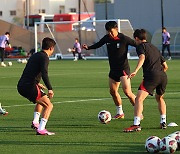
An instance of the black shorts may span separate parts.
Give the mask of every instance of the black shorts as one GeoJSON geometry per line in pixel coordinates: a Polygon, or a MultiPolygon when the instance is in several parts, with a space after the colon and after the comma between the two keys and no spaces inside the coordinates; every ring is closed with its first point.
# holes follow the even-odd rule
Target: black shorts
{"type": "Polygon", "coordinates": [[[36,85],[30,85],[26,86],[19,86],[17,87],[19,94],[26,98],[30,101],[34,103],[35,104],[37,100],[38,100],[45,95],[46,95],[45,92],[36,85]]]}
{"type": "Polygon", "coordinates": [[[119,71],[114,70],[110,70],[109,74],[109,78],[110,78],[116,81],[116,82],[120,82],[120,77],[125,76],[130,74],[130,70],[128,69],[124,70],[119,70],[121,71],[117,70],[119,71]]]}
{"type": "Polygon", "coordinates": [[[143,90],[148,92],[150,94],[148,95],[153,95],[154,89],[156,89],[156,94],[161,95],[163,95],[165,92],[166,87],[167,83],[167,76],[164,72],[164,75],[162,75],[154,77],[150,76],[146,77],[144,77],[144,79],[139,87],[138,91],[139,90],[143,90]]]}

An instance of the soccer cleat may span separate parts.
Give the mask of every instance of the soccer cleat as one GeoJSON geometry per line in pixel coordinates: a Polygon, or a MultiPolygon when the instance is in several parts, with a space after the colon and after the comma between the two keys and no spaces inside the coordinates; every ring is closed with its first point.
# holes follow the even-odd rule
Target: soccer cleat
{"type": "Polygon", "coordinates": [[[168,60],[172,60],[171,56],[170,58],[169,56],[168,60]]]}
{"type": "Polygon", "coordinates": [[[76,57],[74,57],[74,61],[77,61],[79,59],[76,57]]]}
{"type": "Polygon", "coordinates": [[[122,131],[127,132],[132,132],[141,131],[141,126],[139,125],[133,125],[128,128],[126,128],[122,131]]]}
{"type": "Polygon", "coordinates": [[[126,115],[122,114],[117,114],[113,117],[111,118],[114,119],[124,119],[124,116],[126,115]]]}
{"type": "Polygon", "coordinates": [[[36,123],[32,122],[31,127],[33,129],[37,130],[39,126],[39,123],[36,123]]]}
{"type": "Polygon", "coordinates": [[[42,130],[38,130],[37,128],[37,135],[55,135],[55,133],[47,131],[46,129],[42,130]]]}
{"type": "Polygon", "coordinates": [[[0,114],[4,116],[8,115],[8,112],[4,109],[0,107],[0,114]]]}
{"type": "Polygon", "coordinates": [[[160,128],[162,129],[166,129],[167,128],[167,124],[164,122],[162,123],[160,123],[160,128]]]}

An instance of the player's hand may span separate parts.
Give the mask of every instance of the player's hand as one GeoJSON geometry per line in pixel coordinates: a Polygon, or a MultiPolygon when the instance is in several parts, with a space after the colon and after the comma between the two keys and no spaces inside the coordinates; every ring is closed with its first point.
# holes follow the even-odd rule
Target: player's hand
{"type": "Polygon", "coordinates": [[[12,44],[7,45],[9,46],[9,48],[13,47],[10,45],[12,44]]]}
{"type": "Polygon", "coordinates": [[[137,72],[133,72],[128,76],[128,80],[130,77],[130,79],[134,77],[135,75],[136,77],[137,72]]]}
{"type": "Polygon", "coordinates": [[[54,94],[53,90],[48,90],[48,96],[50,99],[53,98],[54,94]]]}
{"type": "Polygon", "coordinates": [[[86,44],[85,44],[83,44],[82,48],[86,49],[87,51],[88,47],[86,44]]]}
{"type": "Polygon", "coordinates": [[[43,84],[39,83],[38,82],[38,87],[42,89],[47,89],[43,84]]]}

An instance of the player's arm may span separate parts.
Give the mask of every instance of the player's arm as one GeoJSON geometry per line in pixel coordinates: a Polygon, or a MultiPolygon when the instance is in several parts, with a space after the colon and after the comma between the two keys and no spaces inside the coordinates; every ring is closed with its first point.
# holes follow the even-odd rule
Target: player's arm
{"type": "Polygon", "coordinates": [[[48,95],[50,99],[54,96],[54,92],[53,92],[52,88],[48,75],[48,65],[49,63],[48,58],[44,58],[46,59],[43,59],[41,66],[41,72],[43,81],[46,86],[48,90],[48,95]]]}
{"type": "Polygon", "coordinates": [[[94,49],[98,48],[104,45],[105,43],[105,36],[101,39],[100,40],[100,41],[90,46],[88,46],[85,44],[84,43],[83,48],[87,50],[94,49]]]}
{"type": "Polygon", "coordinates": [[[163,68],[163,69],[165,73],[168,69],[168,66],[163,56],[161,55],[160,59],[161,57],[161,64],[163,68]]]}
{"type": "Polygon", "coordinates": [[[134,40],[127,36],[125,36],[125,39],[128,45],[135,47],[137,46],[136,42],[134,40]]]}
{"type": "Polygon", "coordinates": [[[131,73],[128,78],[130,78],[134,77],[142,66],[145,60],[145,55],[144,54],[140,54],[139,57],[139,59],[136,67],[134,71],[134,72],[131,73]]]}
{"type": "Polygon", "coordinates": [[[164,72],[166,72],[168,70],[168,66],[166,62],[163,62],[162,64],[164,72]]]}

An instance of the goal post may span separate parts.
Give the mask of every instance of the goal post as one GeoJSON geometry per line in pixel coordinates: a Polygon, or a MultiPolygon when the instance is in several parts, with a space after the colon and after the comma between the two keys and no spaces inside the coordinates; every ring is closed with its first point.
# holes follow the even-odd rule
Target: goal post
{"type": "MultiPolygon", "coordinates": [[[[123,33],[128,36],[132,38],[133,33],[133,29],[131,23],[126,19],[120,20],[122,19],[114,19],[110,20],[100,20],[78,21],[71,21],[49,22],[35,22],[35,50],[37,53],[39,44],[39,47],[44,37],[49,37],[54,39],[56,43],[56,46],[55,51],[53,56],[55,59],[58,58],[69,59],[73,58],[73,57],[72,53],[68,52],[67,48],[73,48],[73,45],[75,41],[75,38],[79,38],[80,35],[81,37],[81,45],[84,44],[91,45],[100,40],[106,33],[105,26],[106,22],[111,21],[116,21],[118,24],[118,31],[123,33]],[[78,34],[81,33],[81,35],[78,34]]],[[[105,45],[97,49],[91,50],[82,50],[82,54],[88,58],[96,59],[107,58],[107,50],[105,45]]]]}

